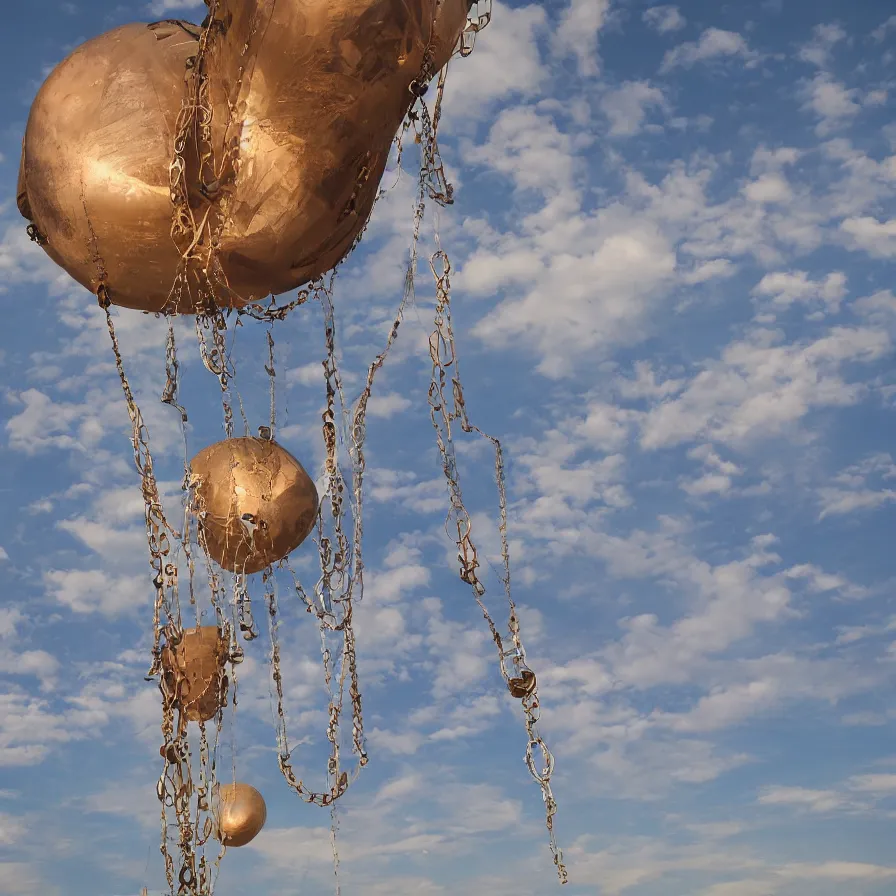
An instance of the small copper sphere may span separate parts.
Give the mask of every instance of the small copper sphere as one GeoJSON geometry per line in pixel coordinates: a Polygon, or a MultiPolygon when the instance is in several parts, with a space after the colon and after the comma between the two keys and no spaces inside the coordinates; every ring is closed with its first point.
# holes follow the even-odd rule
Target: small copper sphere
{"type": "Polygon", "coordinates": [[[314,483],[297,459],[270,438],[240,437],[218,442],[200,451],[191,462],[191,486],[193,490],[193,504],[210,556],[224,569],[237,572],[254,573],[283,558],[300,545],[312,530],[318,510],[318,495],[314,483]]]}
{"type": "Polygon", "coordinates": [[[239,847],[248,844],[262,829],[266,820],[266,804],[260,792],[248,784],[240,782],[221,786],[219,790],[217,811],[218,819],[217,837],[225,847],[239,847]]]}
{"type": "Polygon", "coordinates": [[[162,651],[161,658],[166,687],[170,693],[178,693],[178,701],[188,721],[205,722],[213,718],[223,703],[226,696],[226,681],[224,673],[228,649],[227,643],[216,626],[204,626],[184,631],[182,639],[176,643],[166,645],[162,651]]]}

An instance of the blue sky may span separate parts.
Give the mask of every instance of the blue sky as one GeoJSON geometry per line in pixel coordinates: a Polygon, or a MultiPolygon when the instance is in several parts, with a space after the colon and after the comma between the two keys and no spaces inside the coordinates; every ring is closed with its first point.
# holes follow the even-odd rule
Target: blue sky
{"type": "MultiPolygon", "coordinates": [[[[892,846],[896,825],[896,611],[893,582],[896,297],[889,278],[896,253],[896,21],[879,2],[646,3],[554,0],[543,4],[499,3],[471,58],[451,63],[441,146],[458,201],[426,219],[424,249],[432,252],[434,224],[454,263],[454,313],[470,415],[506,443],[515,588],[531,662],[541,681],[545,734],[556,755],[557,830],[570,870],[569,896],[881,896],[896,889],[892,846]]],[[[37,85],[81,41],[134,18],[203,17],[200,5],[163,0],[136,10],[104,1],[35,0],[6,11],[0,144],[0,375],[3,389],[0,641],[0,895],[131,896],[162,891],[155,781],[159,771],[158,690],[144,680],[151,625],[151,591],[128,421],[97,302],[28,242],[14,199],[21,135],[37,85]]],[[[518,707],[502,688],[488,634],[456,568],[442,525],[447,504],[426,407],[433,285],[422,263],[417,299],[377,384],[368,433],[367,593],[358,618],[359,653],[371,763],[341,806],[342,893],[545,896],[557,890],[538,792],[521,762],[525,739],[518,707]]],[[[262,638],[247,647],[237,715],[225,724],[225,755],[268,800],[268,827],[251,845],[225,856],[217,893],[315,896],[333,891],[327,814],[298,802],[278,776],[262,638]]],[[[377,211],[362,246],[340,271],[334,295],[346,376],[354,390],[385,337],[400,295],[413,203],[413,159],[377,211]]],[[[318,474],[323,323],[311,305],[276,328],[281,442],[318,474]]],[[[164,381],[164,322],[126,311],[115,317],[166,492],[175,502],[181,449],[176,415],[157,401],[164,381]]],[[[313,625],[285,601],[288,705],[303,772],[323,769],[324,706],[313,625]]],[[[222,437],[217,387],[181,327],[191,450],[222,437]]],[[[490,456],[480,443],[461,450],[466,495],[487,556],[498,555],[490,456]]],[[[264,327],[245,327],[236,340],[237,384],[253,428],[267,418],[264,327]]],[[[494,574],[486,572],[490,606],[503,612],[494,574]]],[[[311,570],[312,547],[298,551],[299,568],[311,570]]]]}

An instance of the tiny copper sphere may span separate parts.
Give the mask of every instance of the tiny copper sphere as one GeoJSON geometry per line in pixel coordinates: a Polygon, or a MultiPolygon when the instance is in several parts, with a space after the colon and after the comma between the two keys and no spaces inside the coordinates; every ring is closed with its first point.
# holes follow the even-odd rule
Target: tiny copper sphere
{"type": "Polygon", "coordinates": [[[228,646],[217,626],[203,626],[183,631],[183,639],[173,644],[166,644],[162,651],[161,658],[167,692],[178,694],[177,700],[188,720],[205,722],[213,718],[221,706],[226,695],[225,668],[228,646]]]}
{"type": "Polygon", "coordinates": [[[223,569],[237,572],[254,573],[283,558],[300,545],[312,530],[318,510],[318,495],[313,481],[296,458],[271,439],[242,437],[224,440],[202,450],[191,461],[192,506],[198,518],[209,554],[223,569]]]}
{"type": "Polygon", "coordinates": [[[246,783],[239,782],[220,786],[218,798],[218,825],[217,838],[226,847],[239,847],[248,844],[262,829],[266,820],[266,804],[260,792],[246,783]]]}

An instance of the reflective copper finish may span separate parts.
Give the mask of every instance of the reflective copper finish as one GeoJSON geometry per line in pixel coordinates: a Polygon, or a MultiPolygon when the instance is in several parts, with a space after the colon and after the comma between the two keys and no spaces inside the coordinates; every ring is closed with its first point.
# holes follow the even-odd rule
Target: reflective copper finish
{"type": "Polygon", "coordinates": [[[216,625],[184,630],[182,640],[177,644],[164,646],[161,657],[163,670],[169,692],[179,693],[179,702],[187,719],[191,721],[208,721],[214,717],[222,703],[225,694],[224,681],[224,672],[228,646],[216,625]]]}
{"type": "MultiPolygon", "coordinates": [[[[293,289],[333,267],[347,252],[368,217],[394,136],[413,98],[409,88],[420,75],[424,51],[431,37],[431,77],[450,56],[465,25],[470,0],[465,0],[349,0],[221,0],[205,66],[210,78],[212,143],[221,180],[212,194],[191,183],[191,203],[199,214],[228,197],[220,244],[222,265],[234,295],[218,297],[220,305],[237,304],[293,289]],[[225,149],[239,144],[238,162],[224,168],[225,149]]],[[[182,102],[186,61],[196,53],[198,29],[186,23],[128,24],[84,43],[54,69],[34,100],[25,135],[19,208],[48,240],[44,250],[82,285],[96,291],[100,259],[113,304],[154,312],[166,305],[179,258],[170,235],[172,208],[167,172],[173,156],[175,122],[182,102]]]]}
{"type": "Polygon", "coordinates": [[[230,847],[238,847],[246,845],[260,832],[266,822],[266,804],[260,792],[246,783],[239,782],[232,784],[222,785],[219,789],[217,813],[218,817],[218,826],[217,837],[223,845],[230,847]]]}
{"type": "Polygon", "coordinates": [[[23,150],[23,182],[31,219],[48,240],[43,250],[81,284],[94,292],[98,284],[97,254],[102,260],[115,304],[146,310],[160,310],[171,287],[179,255],[170,235],[172,208],[168,185],[168,163],[173,152],[173,132],[182,96],[185,58],[195,52],[196,40],[179,26],[166,25],[154,30],[143,24],[128,24],[86,42],[57,66],[41,87],[30,111],[23,150]]]}
{"type": "Polygon", "coordinates": [[[226,440],[203,449],[191,461],[191,482],[193,490],[193,507],[199,518],[210,556],[225,570],[254,573],[283,558],[302,543],[313,528],[318,508],[318,496],[314,483],[297,459],[273,440],[246,437],[226,440]]]}

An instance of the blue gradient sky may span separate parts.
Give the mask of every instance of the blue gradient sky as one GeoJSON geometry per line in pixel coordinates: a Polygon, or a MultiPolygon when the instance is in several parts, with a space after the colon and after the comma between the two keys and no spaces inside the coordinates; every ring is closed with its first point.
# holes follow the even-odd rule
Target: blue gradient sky
{"type": "MultiPolygon", "coordinates": [[[[644,3],[552,0],[543,4],[499,3],[471,58],[451,63],[441,146],[457,204],[426,218],[425,251],[432,252],[434,224],[453,260],[455,323],[470,415],[506,442],[515,585],[532,664],[542,685],[545,735],[556,752],[557,829],[570,869],[569,896],[882,896],[896,889],[896,701],[894,379],[896,219],[896,21],[879,2],[644,3]]],[[[201,5],[165,0],[134,9],[103,0],[33,0],[4,12],[0,146],[0,381],[0,570],[0,895],[131,896],[163,886],[158,844],[159,692],[143,680],[151,626],[151,591],[127,416],[97,302],[28,242],[14,199],[20,142],[32,96],[50,69],[83,40],[130,20],[203,15],[201,5]]],[[[357,629],[372,764],[344,800],[340,834],[343,894],[545,896],[556,891],[538,789],[525,772],[520,711],[502,688],[486,628],[462,583],[442,524],[447,504],[426,407],[433,282],[422,263],[417,299],[379,380],[368,432],[367,590],[357,629]]],[[[251,845],[226,855],[217,893],[316,896],[333,891],[327,815],[291,796],[278,774],[262,639],[247,647],[237,716],[224,726],[225,755],[268,799],[268,827],[251,845]]],[[[411,227],[413,158],[335,284],[345,375],[356,393],[397,307],[411,227]]],[[[281,442],[319,473],[323,330],[319,308],[308,305],[276,328],[281,442]]],[[[167,494],[176,493],[182,449],[176,415],[157,401],[164,381],[164,322],[126,311],[115,317],[167,494]]],[[[290,727],[309,775],[322,769],[325,702],[310,619],[286,600],[285,646],[290,727]]],[[[222,437],[217,385],[180,327],[191,451],[222,437]]],[[[490,456],[477,442],[461,450],[466,495],[487,556],[498,553],[490,456]]],[[[267,421],[264,327],[245,326],[236,340],[237,383],[253,428],[267,421]]],[[[503,612],[494,574],[485,575],[495,616],[503,612]]],[[[311,570],[314,550],[299,550],[298,567],[311,570]]]]}

